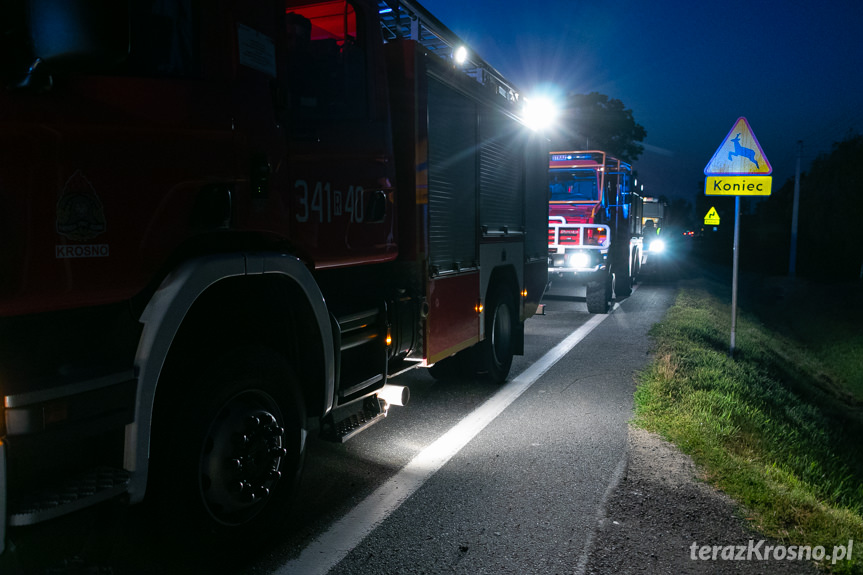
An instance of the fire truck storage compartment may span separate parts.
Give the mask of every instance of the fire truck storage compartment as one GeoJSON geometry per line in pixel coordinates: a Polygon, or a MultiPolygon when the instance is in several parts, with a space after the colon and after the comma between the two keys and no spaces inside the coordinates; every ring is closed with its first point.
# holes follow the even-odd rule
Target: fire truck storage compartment
{"type": "MultiPolygon", "coordinates": [[[[483,85],[434,55],[429,55],[412,40],[393,40],[386,44],[393,123],[393,144],[397,167],[400,255],[405,261],[426,261],[431,278],[478,270],[481,244],[500,241],[517,243],[524,254],[506,264],[538,263],[544,270],[546,265],[548,216],[547,190],[548,144],[543,137],[529,131],[515,116],[518,104],[490,85],[483,85]]],[[[528,288],[535,308],[546,281],[544,273],[530,275],[528,288]]],[[[501,262],[482,262],[484,268],[501,262]]]]}
{"type": "MultiPolygon", "coordinates": [[[[529,263],[537,263],[542,267],[546,266],[548,247],[548,171],[547,167],[548,147],[548,140],[541,134],[531,134],[525,155],[524,187],[525,191],[524,220],[525,224],[525,260],[529,263]]],[[[531,285],[526,287],[532,288],[530,292],[534,302],[538,305],[541,292],[537,287],[543,289],[547,276],[541,273],[543,286],[531,285]]]]}
{"type": "MultiPolygon", "coordinates": [[[[483,234],[493,236],[520,235],[524,233],[524,175],[525,158],[523,126],[502,111],[494,108],[487,108],[481,112],[479,128],[480,146],[479,169],[481,227],[483,234]]],[[[501,102],[508,105],[511,102],[501,102]]]]}
{"type": "MultiPolygon", "coordinates": [[[[521,124],[496,106],[480,102],[432,77],[428,81],[429,260],[433,270],[443,273],[477,267],[479,230],[486,237],[516,236],[524,234],[525,182],[525,147],[521,124]]],[[[511,104],[499,96],[493,95],[503,105],[511,104]]]]}
{"type": "Polygon", "coordinates": [[[429,249],[429,263],[433,270],[444,273],[477,266],[477,215],[476,186],[477,126],[477,104],[466,96],[453,90],[434,78],[428,80],[428,109],[429,249]]]}

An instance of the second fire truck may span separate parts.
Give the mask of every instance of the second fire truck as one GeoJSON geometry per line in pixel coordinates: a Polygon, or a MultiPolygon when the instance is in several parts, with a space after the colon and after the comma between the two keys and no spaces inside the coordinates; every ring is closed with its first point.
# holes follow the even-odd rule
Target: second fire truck
{"type": "Polygon", "coordinates": [[[640,269],[643,251],[642,230],[642,199],[632,188],[632,171],[630,165],[601,151],[556,151],[549,154],[549,194],[548,269],[550,275],[569,279],[577,284],[585,286],[587,306],[589,313],[607,313],[614,295],[629,296],[640,269]]]}

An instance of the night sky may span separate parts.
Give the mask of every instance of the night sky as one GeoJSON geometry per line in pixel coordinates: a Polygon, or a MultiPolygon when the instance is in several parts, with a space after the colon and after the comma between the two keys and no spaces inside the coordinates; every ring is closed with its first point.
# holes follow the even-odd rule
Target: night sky
{"type": "Polygon", "coordinates": [[[794,175],[799,140],[803,140],[803,172],[819,152],[828,151],[852,129],[863,134],[863,0],[828,0],[817,2],[796,0],[742,1],[618,0],[614,2],[574,0],[549,0],[520,2],[493,0],[421,0],[423,5],[526,94],[542,89],[579,93],[599,92],[621,100],[647,132],[642,156],[633,164],[646,195],[693,198],[703,192],[703,170],[739,116],[746,117],[772,168],[774,191],[794,175]]]}

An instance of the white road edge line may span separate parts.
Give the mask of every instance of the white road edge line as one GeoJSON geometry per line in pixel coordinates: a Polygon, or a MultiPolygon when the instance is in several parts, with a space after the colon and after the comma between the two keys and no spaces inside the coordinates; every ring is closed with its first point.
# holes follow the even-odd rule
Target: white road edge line
{"type": "Polygon", "coordinates": [[[616,302],[608,314],[595,314],[585,323],[523,372],[506,384],[494,395],[418,454],[403,468],[334,524],[324,533],[306,547],[297,558],[282,565],[273,575],[289,575],[299,573],[306,575],[325,575],[431,477],[548,370],[589,334],[620,305],[616,302]]]}

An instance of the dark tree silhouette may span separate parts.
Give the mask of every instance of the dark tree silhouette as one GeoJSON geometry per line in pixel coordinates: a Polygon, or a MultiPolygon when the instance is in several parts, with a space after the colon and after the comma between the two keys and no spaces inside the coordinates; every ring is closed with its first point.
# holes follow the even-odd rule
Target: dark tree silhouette
{"type": "MultiPolygon", "coordinates": [[[[814,159],[808,172],[801,173],[797,257],[797,270],[801,275],[826,279],[863,277],[863,254],[859,247],[859,214],[863,213],[863,177],[859,171],[863,161],[863,135],[849,133],[843,141],[834,143],[831,152],[821,154],[814,159]]],[[[787,269],[794,181],[790,178],[766,200],[758,206],[757,223],[752,226],[753,244],[772,247],[778,253],[783,269],[787,269]]]]}
{"type": "Polygon", "coordinates": [[[561,120],[561,128],[552,140],[552,145],[557,149],[596,149],[605,151],[620,159],[631,163],[638,159],[644,149],[641,144],[647,133],[644,127],[635,122],[632,110],[625,108],[622,101],[596,92],[588,94],[568,94],[561,120]]]}

